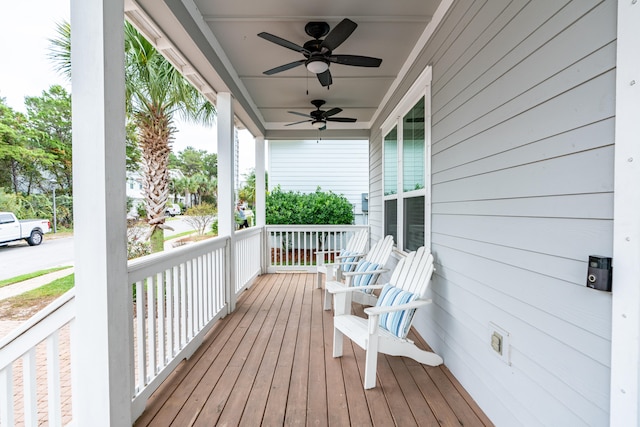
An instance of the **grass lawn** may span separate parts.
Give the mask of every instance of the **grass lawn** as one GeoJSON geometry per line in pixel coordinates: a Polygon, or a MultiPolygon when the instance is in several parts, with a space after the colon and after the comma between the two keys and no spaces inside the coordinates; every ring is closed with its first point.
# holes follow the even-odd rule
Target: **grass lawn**
{"type": "Polygon", "coordinates": [[[196,233],[196,231],[194,230],[189,230],[191,231],[187,231],[175,234],[167,237],[166,235],[164,238],[165,241],[170,240],[190,235],[196,233]]]}
{"type": "Polygon", "coordinates": [[[11,278],[0,280],[0,288],[6,286],[18,283],[27,280],[44,275],[50,273],[69,268],[72,268],[69,266],[65,266],[61,267],[58,267],[29,273],[11,278]]]}
{"type": "Polygon", "coordinates": [[[55,280],[48,284],[13,297],[0,301],[0,318],[11,320],[23,320],[27,319],[42,309],[51,302],[74,286],[74,274],[69,275],[55,280]]]}

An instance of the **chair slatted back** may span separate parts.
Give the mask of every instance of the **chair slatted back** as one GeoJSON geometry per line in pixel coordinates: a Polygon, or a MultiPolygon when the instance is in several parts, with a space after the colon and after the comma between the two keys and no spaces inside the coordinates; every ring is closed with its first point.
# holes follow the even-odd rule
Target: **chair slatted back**
{"type": "Polygon", "coordinates": [[[378,241],[375,245],[371,247],[370,251],[366,254],[365,260],[379,265],[384,266],[388,260],[391,254],[393,247],[393,236],[390,235],[378,241]]]}
{"type": "Polygon", "coordinates": [[[433,257],[431,253],[427,251],[425,247],[421,247],[417,250],[410,253],[398,263],[394,270],[389,283],[394,286],[417,295],[420,300],[424,298],[432,275],[434,270],[433,257]]]}
{"type": "Polygon", "coordinates": [[[344,250],[353,253],[364,253],[366,249],[367,245],[368,237],[368,232],[366,229],[362,229],[352,236],[348,241],[346,245],[344,250]]]}

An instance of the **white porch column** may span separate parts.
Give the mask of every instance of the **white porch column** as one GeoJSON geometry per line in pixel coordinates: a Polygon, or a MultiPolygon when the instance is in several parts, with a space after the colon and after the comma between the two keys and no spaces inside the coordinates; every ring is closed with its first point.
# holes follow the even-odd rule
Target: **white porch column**
{"type": "Polygon", "coordinates": [[[256,226],[264,226],[266,221],[265,202],[266,197],[265,186],[265,143],[263,135],[255,138],[255,171],[256,181],[255,185],[256,189],[255,199],[256,215],[256,226]]]}
{"type": "Polygon", "coordinates": [[[127,281],[125,165],[125,121],[123,28],[124,16],[123,0],[71,0],[72,54],[73,162],[76,318],[73,329],[72,350],[73,422],[79,426],[132,426],[131,405],[130,315],[127,308],[131,303],[131,293],[127,281]]]}
{"type": "MultiPolygon", "coordinates": [[[[266,222],[265,199],[266,199],[265,184],[265,143],[263,135],[255,138],[255,175],[256,179],[255,184],[255,225],[259,227],[264,227],[266,222]]],[[[268,235],[264,229],[262,230],[261,265],[261,273],[266,273],[269,262],[267,253],[269,248],[266,242],[268,235]]]]}
{"type": "Polygon", "coordinates": [[[234,127],[233,96],[227,92],[219,92],[217,96],[217,102],[216,106],[217,112],[218,168],[218,232],[220,236],[231,236],[231,243],[228,257],[229,263],[227,267],[227,294],[229,298],[229,312],[235,310],[235,206],[234,171],[235,167],[234,150],[234,127]]]}
{"type": "Polygon", "coordinates": [[[637,186],[640,181],[640,146],[637,139],[640,134],[640,123],[637,116],[640,109],[640,28],[640,2],[618,1],[616,92],[614,232],[613,253],[611,375],[610,400],[610,426],[640,426],[639,402],[640,376],[640,262],[640,193],[637,186]]]}

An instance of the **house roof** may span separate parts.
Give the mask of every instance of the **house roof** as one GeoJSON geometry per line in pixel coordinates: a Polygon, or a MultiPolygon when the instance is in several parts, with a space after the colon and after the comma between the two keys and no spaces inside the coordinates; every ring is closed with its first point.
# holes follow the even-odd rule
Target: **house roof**
{"type": "Polygon", "coordinates": [[[382,106],[406,71],[432,29],[429,25],[437,11],[440,0],[407,0],[399,3],[382,0],[354,0],[346,2],[300,2],[284,0],[230,2],[225,0],[128,0],[125,7],[127,19],[136,26],[204,93],[214,102],[217,92],[229,92],[233,94],[238,127],[268,138],[291,139],[314,138],[318,132],[308,123],[285,125],[305,119],[288,111],[308,113],[315,109],[310,100],[321,99],[326,101],[323,111],[338,107],[344,110],[335,117],[352,117],[358,120],[354,123],[330,123],[327,130],[322,133],[323,138],[367,138],[371,126],[382,106]],[[269,76],[262,72],[304,58],[302,54],[263,39],[257,33],[266,32],[300,45],[313,38],[305,33],[305,25],[312,21],[326,22],[332,28],[346,17],[357,23],[357,29],[332,53],[375,57],[383,60],[379,68],[360,67],[330,64],[333,83],[328,89],[322,86],[314,75],[301,66],[269,76]]]}

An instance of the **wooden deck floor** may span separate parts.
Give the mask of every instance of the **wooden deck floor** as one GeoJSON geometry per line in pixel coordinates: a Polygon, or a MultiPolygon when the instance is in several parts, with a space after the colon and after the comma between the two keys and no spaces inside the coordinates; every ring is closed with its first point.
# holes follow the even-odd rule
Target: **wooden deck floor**
{"type": "MultiPolygon", "coordinates": [[[[378,360],[378,382],[376,388],[365,392],[362,382],[364,371],[364,351],[345,340],[343,358],[332,358],[332,313],[322,309],[323,290],[314,288],[315,274],[273,274],[259,277],[251,289],[243,294],[234,313],[219,322],[206,337],[203,344],[190,360],[183,362],[150,399],[142,416],[136,421],[135,426],[184,426],[245,425],[286,426],[295,425],[346,426],[350,425],[403,426],[419,425],[474,426],[493,425],[445,367],[426,367],[406,358],[381,356],[378,360]]],[[[413,338],[420,346],[427,346],[412,330],[413,338]]]]}

